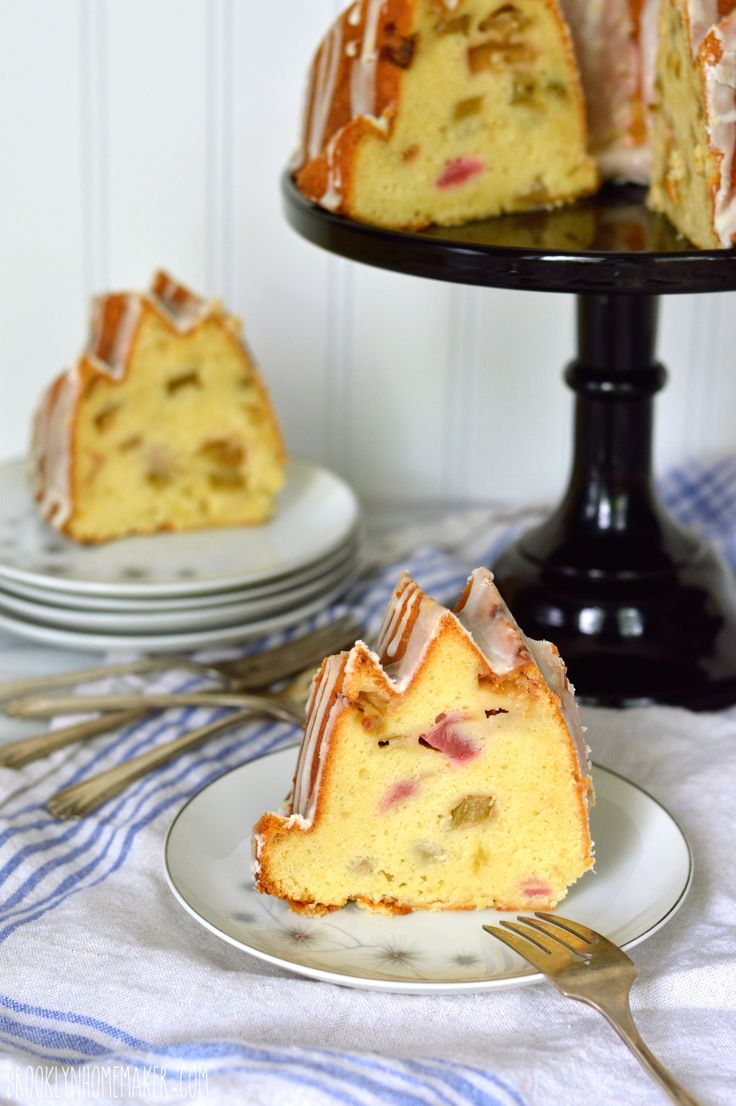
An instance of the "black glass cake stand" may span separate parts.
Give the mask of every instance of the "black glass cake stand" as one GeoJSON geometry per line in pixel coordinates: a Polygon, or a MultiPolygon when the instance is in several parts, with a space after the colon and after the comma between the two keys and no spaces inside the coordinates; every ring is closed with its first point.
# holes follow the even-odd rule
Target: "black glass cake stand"
{"type": "Polygon", "coordinates": [[[436,228],[420,233],[386,231],[344,219],[306,201],[286,175],[283,182],[287,220],[300,235],[335,254],[382,268],[443,281],[502,288],[575,293],[577,297],[578,356],[568,365],[564,377],[575,394],[575,427],[571,477],[561,502],[546,521],[522,535],[493,564],[498,584],[526,633],[557,643],[583,700],[617,706],[651,701],[710,710],[736,702],[736,586],[722,561],[709,546],[670,517],[656,495],[652,473],[653,399],[666,381],[666,371],[655,358],[658,297],[663,294],[720,292],[736,289],[736,251],[699,251],[682,241],[664,219],[646,210],[641,189],[613,188],[584,203],[552,212],[507,216],[450,229],[436,228]]]}

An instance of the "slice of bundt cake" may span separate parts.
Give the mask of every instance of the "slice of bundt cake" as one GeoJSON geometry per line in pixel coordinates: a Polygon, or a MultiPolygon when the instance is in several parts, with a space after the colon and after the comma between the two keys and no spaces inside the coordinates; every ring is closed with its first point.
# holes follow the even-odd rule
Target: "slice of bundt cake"
{"type": "Polygon", "coordinates": [[[432,223],[450,225],[507,212],[549,207],[567,202],[596,189],[597,169],[586,151],[586,128],[582,95],[568,28],[554,0],[360,0],[336,20],[317,51],[310,74],[301,149],[296,158],[296,182],[306,196],[330,209],[373,224],[390,227],[421,227],[432,223]]]}
{"type": "Polygon", "coordinates": [[[352,899],[371,909],[400,914],[417,909],[554,908],[570,885],[594,864],[587,815],[591,784],[585,744],[572,691],[554,645],[526,640],[501,598],[487,569],[476,569],[454,613],[427,597],[406,573],[401,576],[387,609],[375,654],[359,641],[350,652],[326,658],[311,687],[306,726],[287,814],[265,813],[254,828],[254,866],[257,889],[285,899],[298,911],[314,915],[337,909],[352,899]]]}
{"type": "Polygon", "coordinates": [[[570,26],[584,91],[591,148],[603,177],[645,184],[649,180],[651,157],[649,138],[649,115],[653,98],[657,40],[658,0],[560,0],[562,11],[570,26]]]}
{"type": "Polygon", "coordinates": [[[284,451],[278,424],[263,383],[244,344],[239,321],[216,303],[208,303],[160,271],[148,292],[104,295],[94,302],[88,346],[73,368],[57,377],[45,394],[35,420],[30,459],[31,489],[46,520],[69,536],[80,541],[97,542],[129,534],[258,523],[273,511],[275,494],[283,482],[284,451]]]}
{"type": "Polygon", "coordinates": [[[653,129],[653,170],[649,198],[650,206],[667,215],[681,233],[702,248],[731,247],[736,239],[736,0],[661,0],[659,53],[657,62],[656,101],[653,129]]]}

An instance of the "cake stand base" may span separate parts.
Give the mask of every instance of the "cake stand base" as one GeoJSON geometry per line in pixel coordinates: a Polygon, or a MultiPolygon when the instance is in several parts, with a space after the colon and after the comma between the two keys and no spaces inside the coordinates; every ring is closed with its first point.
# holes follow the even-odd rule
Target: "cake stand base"
{"type": "Polygon", "coordinates": [[[613,707],[641,705],[654,702],[710,711],[736,703],[736,676],[733,671],[736,648],[732,587],[727,572],[712,551],[702,544],[693,549],[692,558],[651,574],[641,573],[626,577],[604,573],[596,577],[557,570],[534,552],[538,532],[531,532],[504,553],[495,566],[496,578],[517,619],[531,637],[553,640],[563,655],[581,702],[613,707]]]}
{"type": "Polygon", "coordinates": [[[492,566],[500,589],[527,635],[556,642],[583,701],[613,706],[655,702],[712,710],[736,702],[736,591],[727,569],[710,546],[672,520],[656,496],[651,474],[653,398],[666,379],[665,369],[654,360],[658,301],[653,295],[578,296],[578,358],[567,369],[566,380],[576,393],[574,456],[569,486],[559,507],[546,522],[521,536],[492,566]]]}

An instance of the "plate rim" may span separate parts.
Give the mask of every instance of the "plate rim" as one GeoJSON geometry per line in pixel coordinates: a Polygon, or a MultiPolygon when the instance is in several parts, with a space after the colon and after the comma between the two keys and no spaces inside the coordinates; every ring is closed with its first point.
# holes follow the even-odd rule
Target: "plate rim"
{"type": "Polygon", "coordinates": [[[272,597],[316,581],[347,563],[350,558],[355,560],[361,555],[363,530],[360,521],[344,541],[324,557],[301,569],[260,585],[182,596],[170,596],[164,597],[92,595],[76,591],[54,591],[41,585],[29,585],[24,581],[11,580],[0,575],[0,604],[5,596],[71,611],[104,610],[110,613],[163,613],[182,610],[205,610],[231,604],[233,596],[240,596],[237,602],[250,600],[252,591],[255,599],[272,597]],[[110,603],[125,605],[110,607],[104,605],[110,603]]]}
{"type": "MultiPolygon", "coordinates": [[[[360,523],[362,516],[361,505],[353,488],[346,480],[327,466],[293,454],[287,459],[286,468],[287,478],[289,466],[303,467],[309,471],[327,475],[349,496],[351,509],[349,523],[337,541],[331,543],[306,561],[295,561],[279,566],[277,571],[215,577],[203,585],[194,581],[158,582],[143,588],[140,583],[108,583],[45,575],[27,569],[4,565],[0,556],[0,579],[15,579],[61,592],[74,591],[89,595],[111,595],[117,597],[175,597],[196,594],[207,594],[277,579],[289,575],[296,569],[311,566],[340,547],[360,523]]],[[[174,533],[161,532],[151,535],[131,535],[127,540],[143,540],[147,537],[171,537],[208,532],[206,529],[174,533]]],[[[12,458],[0,463],[0,479],[5,470],[25,468],[25,459],[12,458]]],[[[209,529],[210,534],[241,529],[248,530],[252,527],[220,527],[209,529]]],[[[72,541],[49,526],[51,535],[72,541]]],[[[37,508],[28,492],[29,506],[37,508]]],[[[40,523],[48,528],[48,523],[39,516],[40,523]]]]}
{"type": "Polygon", "coordinates": [[[301,606],[274,614],[270,617],[248,624],[237,622],[231,626],[222,626],[203,630],[161,635],[149,634],[130,634],[106,635],[63,629],[14,618],[0,611],[0,631],[45,645],[86,652],[121,652],[174,653],[225,648],[285,629],[305,619],[314,617],[333,604],[340,604],[343,595],[351,585],[351,578],[349,574],[344,581],[301,606]]]}
{"type": "Polygon", "coordinates": [[[356,558],[347,557],[344,562],[338,563],[324,575],[297,587],[254,601],[240,601],[182,610],[150,611],[110,611],[103,609],[53,607],[7,594],[0,588],[0,615],[55,630],[83,633],[120,634],[123,638],[129,634],[138,637],[149,632],[157,637],[167,634],[197,632],[202,621],[201,630],[221,628],[227,630],[233,627],[274,616],[331,592],[341,583],[347,588],[360,569],[356,558]],[[156,626],[165,624],[172,628],[157,630],[156,626]],[[255,614],[246,607],[263,608],[255,614]],[[116,629],[106,629],[106,619],[108,627],[116,624],[116,629]]]}
{"type": "MultiPolygon", "coordinates": [[[[164,868],[167,884],[175,899],[194,920],[217,937],[248,955],[301,976],[346,987],[392,993],[437,994],[480,993],[541,982],[547,977],[533,969],[523,969],[514,975],[500,978],[445,981],[398,980],[356,976],[329,969],[317,968],[295,962],[247,945],[223,931],[203,916],[187,900],[175,882],[169,866],[170,841],[177,825],[189,806],[206,791],[229,775],[247,768],[256,762],[276,756],[298,747],[296,742],[232,767],[204,785],[188,798],[175,815],[166,833],[163,852],[164,868]]],[[[685,845],[688,862],[687,876],[677,898],[664,915],[643,932],[620,945],[623,950],[633,948],[655,934],[671,920],[685,902],[693,883],[694,861],[692,846],[680,823],[662,803],[641,786],[615,770],[593,762],[592,768],[614,777],[642,794],[659,808],[673,824],[685,845]]]]}

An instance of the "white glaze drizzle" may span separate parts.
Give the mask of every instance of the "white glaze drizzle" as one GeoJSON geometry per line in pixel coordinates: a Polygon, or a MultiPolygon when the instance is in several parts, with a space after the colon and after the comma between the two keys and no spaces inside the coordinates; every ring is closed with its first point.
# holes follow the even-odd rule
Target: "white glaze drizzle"
{"type": "Polygon", "coordinates": [[[339,162],[337,158],[337,148],[345,128],[340,128],[331,138],[327,145],[325,152],[326,168],[326,188],[320,200],[320,204],[330,210],[337,210],[342,199],[342,176],[339,162]]]}
{"type": "Polygon", "coordinates": [[[562,715],[575,744],[581,778],[590,776],[591,768],[589,757],[589,751],[585,738],[585,731],[581,721],[579,710],[574,693],[574,688],[567,678],[565,666],[559,654],[549,642],[526,639],[527,645],[550,690],[559,698],[562,715]]]}
{"type": "Polygon", "coordinates": [[[327,713],[331,698],[343,671],[343,656],[339,654],[328,657],[324,666],[311,685],[306,711],[307,723],[296,768],[292,806],[292,816],[297,816],[311,824],[314,817],[316,802],[324,759],[329,745],[332,717],[340,707],[340,696],[338,695],[329,714],[327,713]],[[318,756],[317,770],[312,783],[315,760],[318,756]]]}
{"type": "Polygon", "coordinates": [[[378,56],[377,39],[380,16],[386,0],[365,0],[365,20],[359,57],[352,63],[350,75],[351,107],[351,117],[376,116],[376,77],[378,56]]]}
{"type": "Polygon", "coordinates": [[[718,0],[688,0],[687,8],[692,54],[695,59],[702,41],[710,30],[718,21],[719,15],[718,0]]]}
{"type": "Polygon", "coordinates": [[[561,0],[561,7],[570,27],[583,85],[594,153],[602,175],[607,178],[647,183],[651,167],[651,153],[648,141],[642,142],[636,130],[637,110],[647,110],[653,100],[659,0],[644,0],[637,32],[631,8],[631,0],[561,0]]]}
{"type": "Polygon", "coordinates": [[[80,387],[79,367],[75,366],[62,377],[58,390],[51,388],[43,398],[35,417],[29,459],[29,478],[31,493],[38,502],[40,512],[44,518],[57,528],[63,527],[70,518],[72,511],[71,478],[71,441],[73,418],[80,387]]]}
{"type": "Polygon", "coordinates": [[[469,577],[470,587],[462,609],[455,614],[458,620],[481,651],[496,674],[505,675],[526,663],[530,658],[526,640],[493,582],[493,575],[488,569],[478,568],[469,577]]]}
{"type": "Polygon", "coordinates": [[[409,684],[437,630],[440,621],[447,611],[424,593],[405,571],[399,579],[377,638],[376,649],[383,661],[384,671],[399,691],[409,684]],[[406,638],[405,648],[401,656],[397,657],[398,650],[412,620],[411,630],[406,638]]]}
{"type": "Polygon", "coordinates": [[[307,154],[310,159],[316,157],[322,150],[325,140],[325,134],[339,71],[342,45],[342,20],[338,19],[331,27],[321,49],[314,79],[314,88],[311,105],[311,114],[306,139],[307,154]]]}
{"type": "Polygon", "coordinates": [[[155,298],[157,306],[165,312],[172,323],[180,332],[185,333],[189,331],[206,316],[215,312],[214,305],[194,294],[187,294],[183,300],[176,301],[175,295],[181,287],[172,277],[166,275],[162,289],[156,293],[149,293],[149,299],[155,298]]]}
{"type": "Polygon", "coordinates": [[[639,32],[639,42],[641,59],[642,85],[645,103],[650,108],[654,103],[655,97],[656,66],[659,36],[659,28],[660,0],[644,0],[643,6],[640,17],[639,32]]]}
{"type": "MultiPolygon", "coordinates": [[[[360,49],[346,49],[346,54],[350,60],[351,119],[363,117],[372,121],[381,129],[383,121],[376,118],[376,98],[377,92],[376,77],[378,56],[377,39],[381,12],[386,0],[362,0],[362,4],[356,4],[348,13],[348,23],[352,26],[358,26],[363,18],[364,24],[360,49]]],[[[343,197],[343,184],[338,155],[338,147],[345,128],[341,127],[331,137],[325,148],[326,172],[326,188],[319,201],[321,205],[330,210],[338,210],[343,197]]],[[[313,117],[309,146],[311,158],[317,155],[324,145],[325,129],[338,72],[337,65],[319,90],[319,112],[324,121],[318,143],[316,137],[313,117]]],[[[342,20],[338,20],[332,30],[340,29],[339,48],[342,43],[342,20]]],[[[350,43],[348,47],[356,47],[356,43],[350,43]]],[[[315,107],[318,100],[315,92],[315,107]]]]}
{"type": "MultiPolygon", "coordinates": [[[[88,350],[86,356],[97,371],[115,380],[123,379],[135,334],[142,315],[144,296],[131,294],[126,299],[122,316],[115,328],[113,344],[104,360],[88,350]]],[[[94,340],[104,326],[104,319],[107,297],[95,297],[92,306],[91,331],[94,340]]],[[[162,307],[161,303],[157,299],[157,306],[162,307]]]]}
{"type": "Polygon", "coordinates": [[[379,654],[394,658],[411,614],[420,594],[420,589],[407,572],[402,572],[393,593],[393,601],[388,604],[382,623],[377,636],[377,650],[379,654]]]}
{"type": "Polygon", "coordinates": [[[384,664],[384,671],[398,691],[402,691],[409,685],[415,673],[421,665],[426,651],[437,631],[440,622],[448,613],[443,607],[428,597],[423,596],[420,603],[419,610],[408,638],[405,651],[399,660],[384,664]]]}
{"type": "Polygon", "coordinates": [[[264,844],[264,837],[260,834],[254,833],[252,838],[251,859],[251,869],[254,880],[257,880],[260,874],[261,867],[260,860],[264,844]]]}
{"type": "Polygon", "coordinates": [[[719,158],[719,180],[714,199],[714,229],[721,245],[727,248],[733,245],[733,236],[736,232],[736,194],[733,187],[732,176],[734,153],[736,145],[736,13],[723,20],[713,32],[722,50],[721,59],[714,65],[703,62],[703,72],[706,91],[706,112],[708,133],[711,146],[719,158]]]}

